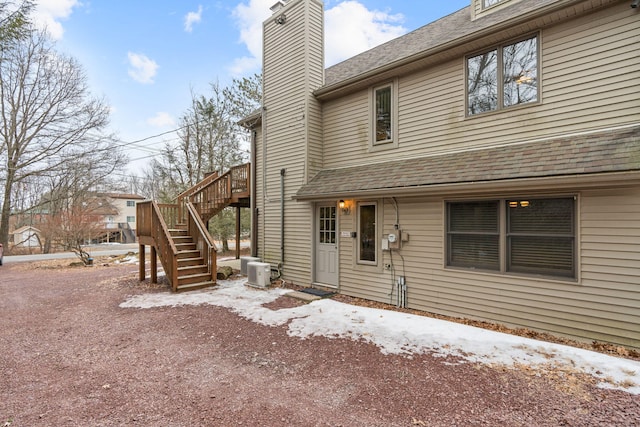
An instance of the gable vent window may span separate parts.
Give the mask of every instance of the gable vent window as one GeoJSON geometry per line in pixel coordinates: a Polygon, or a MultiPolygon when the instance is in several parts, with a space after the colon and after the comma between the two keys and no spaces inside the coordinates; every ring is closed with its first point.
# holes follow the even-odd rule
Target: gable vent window
{"type": "Polygon", "coordinates": [[[536,36],[518,42],[501,46],[481,54],[467,58],[467,112],[469,116],[519,105],[537,102],[539,97],[538,70],[538,37],[536,36]]]}
{"type": "Polygon", "coordinates": [[[484,9],[498,4],[505,1],[506,0],[482,0],[482,5],[484,9]]]}

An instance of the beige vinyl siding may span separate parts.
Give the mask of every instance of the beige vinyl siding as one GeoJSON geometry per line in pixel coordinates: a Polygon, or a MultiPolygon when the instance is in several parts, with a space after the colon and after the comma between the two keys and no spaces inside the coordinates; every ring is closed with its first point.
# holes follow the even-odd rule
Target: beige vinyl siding
{"type": "Polygon", "coordinates": [[[322,4],[316,1],[292,0],[277,14],[286,13],[285,25],[279,25],[269,19],[264,25],[264,60],[263,83],[264,100],[263,123],[263,141],[258,150],[258,160],[263,163],[259,169],[257,179],[266,181],[263,186],[259,186],[257,194],[260,209],[258,222],[260,255],[263,260],[275,266],[282,262],[281,255],[281,204],[284,199],[284,230],[285,234],[284,251],[283,277],[298,283],[309,283],[311,279],[310,273],[312,248],[310,243],[312,212],[311,205],[294,201],[293,197],[303,183],[308,182],[310,162],[316,170],[321,166],[321,110],[317,102],[311,95],[312,89],[322,84],[323,58],[322,44],[310,40],[322,35],[322,4]],[[284,168],[284,198],[281,193],[281,172],[284,168]]]}
{"type": "Polygon", "coordinates": [[[320,103],[310,94],[314,89],[321,86],[324,82],[324,25],[322,7],[311,7],[309,13],[309,30],[307,34],[309,47],[307,53],[309,57],[308,63],[315,65],[306,67],[308,84],[305,90],[307,91],[308,109],[306,115],[306,122],[308,134],[306,174],[306,183],[322,168],[323,155],[322,148],[322,109],[320,103]]]}
{"type": "Polygon", "coordinates": [[[524,141],[626,125],[640,122],[640,102],[634,82],[640,81],[640,55],[635,44],[630,41],[640,38],[640,22],[635,11],[624,2],[612,7],[560,24],[542,29],[539,36],[540,60],[540,102],[469,117],[465,117],[465,61],[463,57],[399,78],[399,148],[375,153],[368,153],[370,134],[367,124],[369,119],[368,91],[364,90],[324,104],[325,134],[325,151],[324,164],[326,168],[343,167],[357,164],[382,162],[398,158],[415,157],[524,141]]]}
{"type": "MultiPolygon", "coordinates": [[[[397,277],[403,274],[406,278],[409,307],[439,314],[498,322],[514,327],[526,327],[585,340],[599,340],[640,348],[640,209],[640,189],[619,189],[599,192],[585,192],[580,195],[578,224],[580,273],[578,281],[554,280],[523,275],[499,274],[444,267],[445,239],[444,200],[423,198],[398,199],[399,223],[404,232],[409,233],[410,239],[391,259],[389,252],[382,253],[381,264],[394,262],[397,277]]],[[[395,304],[395,298],[390,302],[389,294],[393,286],[391,272],[380,269],[354,270],[350,238],[341,240],[341,292],[350,295],[395,304]]],[[[383,230],[385,234],[393,230],[396,212],[388,199],[384,204],[383,230]]]]}

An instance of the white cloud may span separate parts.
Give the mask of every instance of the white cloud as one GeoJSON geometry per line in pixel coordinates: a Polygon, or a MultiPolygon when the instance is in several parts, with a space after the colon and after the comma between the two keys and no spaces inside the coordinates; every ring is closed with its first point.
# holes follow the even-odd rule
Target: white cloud
{"type": "Polygon", "coordinates": [[[231,67],[232,74],[237,75],[241,75],[248,72],[256,72],[260,67],[262,59],[262,24],[271,14],[270,7],[276,3],[272,0],[249,0],[249,4],[241,3],[233,10],[233,15],[240,32],[240,42],[245,45],[249,52],[249,56],[237,59],[231,67]]]}
{"type": "Polygon", "coordinates": [[[166,112],[157,112],[156,115],[150,118],[146,121],[149,125],[160,128],[171,127],[175,127],[176,122],[174,118],[170,114],[166,112]]]}
{"type": "Polygon", "coordinates": [[[193,29],[193,25],[201,22],[203,7],[199,4],[197,12],[190,12],[185,16],[184,21],[184,30],[190,33],[193,29]]]}
{"type": "Polygon", "coordinates": [[[37,27],[42,29],[46,29],[52,38],[56,40],[62,39],[64,33],[64,29],[60,21],[69,17],[73,11],[73,8],[82,5],[78,0],[37,0],[35,9],[33,15],[33,20],[37,27]]]}
{"type": "Polygon", "coordinates": [[[128,52],[129,67],[128,73],[130,77],[139,82],[145,84],[149,84],[153,83],[153,80],[159,67],[155,61],[142,54],[128,52]]]}
{"type": "MultiPolygon", "coordinates": [[[[332,65],[406,33],[407,29],[402,26],[404,18],[402,14],[392,14],[388,12],[375,10],[368,10],[363,4],[356,0],[340,1],[325,12],[325,47],[326,65],[332,65]]],[[[233,11],[233,15],[240,32],[239,42],[244,44],[249,52],[248,56],[236,59],[230,70],[234,76],[259,71],[262,59],[262,24],[271,14],[270,7],[274,4],[274,0],[249,0],[248,3],[240,3],[233,11]]]]}
{"type": "Polygon", "coordinates": [[[401,25],[404,19],[403,15],[374,10],[369,10],[359,2],[351,0],[340,3],[325,12],[325,61],[328,66],[349,58],[404,34],[408,31],[401,25]]]}

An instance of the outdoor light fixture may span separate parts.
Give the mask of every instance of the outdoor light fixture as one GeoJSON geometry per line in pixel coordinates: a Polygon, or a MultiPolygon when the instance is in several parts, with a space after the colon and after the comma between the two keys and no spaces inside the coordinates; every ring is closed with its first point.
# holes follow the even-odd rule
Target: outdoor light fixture
{"type": "Polygon", "coordinates": [[[344,200],[340,200],[338,205],[343,215],[349,215],[350,213],[350,208],[344,200]]]}
{"type": "Polygon", "coordinates": [[[282,14],[275,19],[275,23],[279,25],[283,25],[286,21],[286,15],[284,14],[282,14]]]}

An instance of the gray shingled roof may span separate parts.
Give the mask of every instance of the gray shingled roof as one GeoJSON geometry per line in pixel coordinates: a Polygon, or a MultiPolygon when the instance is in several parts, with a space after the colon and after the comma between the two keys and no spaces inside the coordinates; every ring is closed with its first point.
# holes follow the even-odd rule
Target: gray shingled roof
{"type": "Polygon", "coordinates": [[[493,182],[520,179],[635,171],[640,172],[640,126],[620,130],[595,133],[506,146],[501,147],[404,160],[392,161],[380,164],[323,170],[297,192],[296,198],[310,200],[352,194],[416,187],[424,187],[427,193],[429,186],[478,182],[493,182]],[[371,173],[375,169],[381,173],[371,173]]]}
{"type": "Polygon", "coordinates": [[[519,2],[472,21],[470,6],[464,8],[405,35],[330,67],[325,70],[325,87],[332,86],[387,65],[392,64],[422,53],[427,52],[455,41],[480,32],[484,30],[517,17],[523,17],[532,12],[538,11],[544,7],[556,3],[568,3],[564,0],[540,0],[532,1],[528,0],[519,2]]]}

